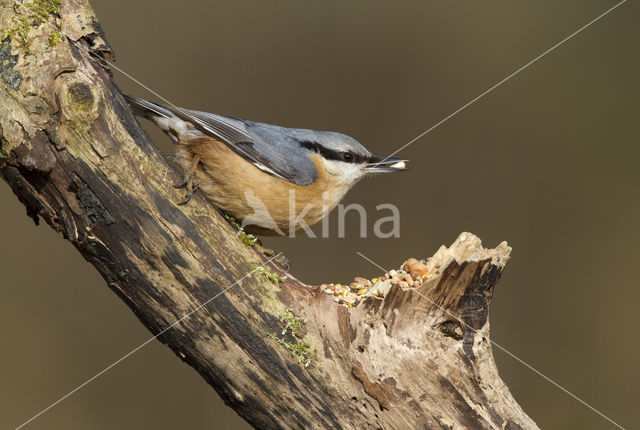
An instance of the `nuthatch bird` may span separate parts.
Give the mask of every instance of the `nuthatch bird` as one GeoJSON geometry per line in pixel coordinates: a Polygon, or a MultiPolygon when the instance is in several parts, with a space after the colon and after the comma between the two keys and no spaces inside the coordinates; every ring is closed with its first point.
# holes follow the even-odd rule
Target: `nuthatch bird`
{"type": "Polygon", "coordinates": [[[375,157],[355,139],[340,133],[288,128],[153,103],[134,96],[125,96],[135,114],[151,120],[177,144],[176,159],[185,170],[184,182],[177,186],[187,188],[186,203],[198,187],[217,206],[243,223],[247,231],[263,235],[286,234],[317,223],[336,206],[352,186],[365,176],[374,173],[406,170],[405,163],[409,160],[375,157]]]}

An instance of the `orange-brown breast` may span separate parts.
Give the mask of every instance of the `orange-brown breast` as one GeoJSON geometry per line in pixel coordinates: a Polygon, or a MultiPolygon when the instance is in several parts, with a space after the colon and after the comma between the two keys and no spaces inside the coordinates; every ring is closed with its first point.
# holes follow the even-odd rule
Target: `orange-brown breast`
{"type": "MultiPolygon", "coordinates": [[[[245,230],[262,234],[278,234],[275,230],[276,225],[284,235],[290,234],[290,225],[299,215],[309,227],[322,219],[325,214],[335,207],[347,191],[347,187],[336,183],[332,175],[327,172],[320,155],[314,153],[311,158],[318,172],[318,178],[311,185],[301,186],[265,173],[237,154],[224,143],[209,136],[201,136],[186,143],[180,142],[177,151],[177,159],[186,170],[196,155],[200,156],[200,161],[195,171],[195,177],[205,195],[219,207],[240,221],[249,223],[245,230]]],[[[295,231],[301,231],[302,224],[296,224],[295,231]]]]}

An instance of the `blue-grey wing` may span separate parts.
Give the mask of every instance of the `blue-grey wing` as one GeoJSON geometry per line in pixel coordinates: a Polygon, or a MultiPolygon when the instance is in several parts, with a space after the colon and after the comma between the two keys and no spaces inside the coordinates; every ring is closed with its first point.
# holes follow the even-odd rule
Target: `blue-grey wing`
{"type": "Polygon", "coordinates": [[[174,114],[193,123],[200,131],[224,142],[239,155],[251,162],[264,172],[299,185],[306,186],[314,182],[317,177],[315,167],[296,139],[296,130],[238,119],[205,112],[182,109],[174,114]]]}

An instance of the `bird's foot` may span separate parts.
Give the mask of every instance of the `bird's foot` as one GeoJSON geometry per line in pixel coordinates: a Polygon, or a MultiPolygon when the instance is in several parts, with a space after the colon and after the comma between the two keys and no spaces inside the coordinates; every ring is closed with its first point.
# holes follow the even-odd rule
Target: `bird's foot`
{"type": "Polygon", "coordinates": [[[174,188],[186,188],[186,192],[185,199],[177,204],[184,205],[188,203],[192,197],[195,192],[199,189],[199,182],[195,180],[195,170],[200,160],[199,156],[195,156],[192,161],[189,168],[185,173],[182,182],[174,185],[174,188]]]}
{"type": "Polygon", "coordinates": [[[199,189],[200,185],[198,181],[193,180],[188,184],[186,186],[187,191],[185,197],[186,198],[177,204],[179,205],[186,205],[190,200],[195,192],[199,189]]]}

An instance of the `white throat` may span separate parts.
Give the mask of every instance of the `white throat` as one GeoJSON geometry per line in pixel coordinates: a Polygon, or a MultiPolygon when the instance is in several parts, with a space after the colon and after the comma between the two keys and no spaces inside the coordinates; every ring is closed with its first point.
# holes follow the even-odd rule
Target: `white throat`
{"type": "Polygon", "coordinates": [[[365,172],[362,165],[354,163],[348,163],[336,160],[328,160],[323,158],[325,168],[329,174],[335,177],[336,182],[347,185],[355,184],[360,179],[361,179],[365,172]]]}

